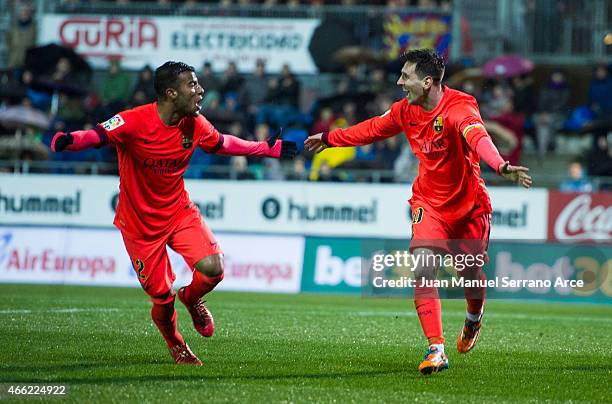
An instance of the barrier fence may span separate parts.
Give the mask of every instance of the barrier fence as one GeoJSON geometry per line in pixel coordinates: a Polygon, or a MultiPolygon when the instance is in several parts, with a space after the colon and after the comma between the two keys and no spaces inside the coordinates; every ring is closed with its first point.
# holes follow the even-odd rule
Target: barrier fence
{"type": "MultiPolygon", "coordinates": [[[[226,279],[221,290],[292,293],[307,292],[361,293],[366,296],[380,295],[383,291],[373,287],[376,273],[372,271],[373,250],[391,252],[408,249],[412,216],[407,203],[409,188],[400,185],[350,184],[327,184],[256,182],[187,181],[187,188],[219,240],[226,257],[226,279]]],[[[27,176],[0,175],[0,283],[37,283],[122,286],[139,286],[119,233],[111,224],[117,200],[117,179],[112,177],[58,176],[31,175],[27,176]]],[[[612,193],[563,194],[543,189],[491,188],[494,210],[487,276],[499,284],[490,286],[491,298],[542,298],[569,301],[611,302],[612,293],[612,193]]],[[[179,255],[170,252],[178,286],[190,282],[191,272],[179,255]]],[[[385,273],[388,279],[402,279],[407,270],[393,266],[385,273]]],[[[396,288],[391,291],[384,290],[384,295],[409,296],[410,288],[396,288]]],[[[439,279],[451,279],[456,266],[444,267],[439,279]]],[[[459,297],[462,288],[447,289],[445,297],[459,297]]]]}

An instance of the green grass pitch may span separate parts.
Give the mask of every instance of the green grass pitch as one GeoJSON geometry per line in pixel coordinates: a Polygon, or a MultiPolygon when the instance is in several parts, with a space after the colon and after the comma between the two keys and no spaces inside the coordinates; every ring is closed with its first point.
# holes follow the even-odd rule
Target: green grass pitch
{"type": "MultiPolygon", "coordinates": [[[[610,339],[612,335],[612,306],[488,301],[481,338],[474,351],[464,356],[456,353],[455,342],[464,317],[464,303],[460,301],[443,301],[444,323],[451,370],[427,377],[421,376],[416,370],[426,347],[411,299],[364,299],[358,296],[284,295],[216,292],[209,296],[208,304],[215,316],[217,328],[214,338],[204,339],[193,330],[189,315],[178,301],[179,327],[192,349],[205,362],[202,368],[175,366],[149,315],[150,304],[142,291],[137,289],[48,286],[0,285],[0,386],[30,383],[62,384],[68,386],[68,395],[61,401],[78,402],[398,402],[412,401],[428,402],[610,402],[612,379],[610,339]]],[[[0,398],[23,399],[3,392],[0,398]]]]}

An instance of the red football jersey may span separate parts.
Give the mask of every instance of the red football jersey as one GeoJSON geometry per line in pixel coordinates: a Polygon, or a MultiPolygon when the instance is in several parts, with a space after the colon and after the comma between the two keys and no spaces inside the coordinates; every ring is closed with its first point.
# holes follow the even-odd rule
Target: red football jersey
{"type": "Polygon", "coordinates": [[[475,150],[478,140],[487,135],[475,97],[444,86],[444,94],[437,107],[430,112],[417,105],[410,105],[406,98],[393,104],[389,110],[381,116],[374,117],[349,128],[332,130],[328,135],[327,141],[332,146],[347,146],[368,144],[404,132],[414,153],[419,161],[419,173],[412,186],[413,194],[411,201],[412,205],[418,204],[442,220],[455,222],[468,217],[491,212],[490,198],[480,175],[479,157],[475,150]]]}
{"type": "Polygon", "coordinates": [[[160,118],[157,109],[157,103],[151,103],[121,112],[97,126],[105,132],[110,143],[115,144],[118,152],[120,185],[119,200],[114,223],[120,230],[135,238],[155,238],[168,230],[179,210],[190,203],[189,195],[184,187],[183,175],[197,146],[208,152],[216,150],[222,140],[222,136],[207,119],[200,115],[196,117],[185,117],[176,126],[167,126],[160,118]]]}

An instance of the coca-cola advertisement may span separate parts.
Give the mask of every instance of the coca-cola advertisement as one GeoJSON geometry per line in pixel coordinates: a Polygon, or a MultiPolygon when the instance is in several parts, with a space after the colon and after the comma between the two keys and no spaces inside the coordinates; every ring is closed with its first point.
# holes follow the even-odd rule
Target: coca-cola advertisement
{"type": "Polygon", "coordinates": [[[596,193],[566,193],[551,191],[549,195],[549,206],[548,239],[552,241],[558,241],[566,243],[572,243],[591,242],[612,244],[612,193],[608,192],[596,193]]]}

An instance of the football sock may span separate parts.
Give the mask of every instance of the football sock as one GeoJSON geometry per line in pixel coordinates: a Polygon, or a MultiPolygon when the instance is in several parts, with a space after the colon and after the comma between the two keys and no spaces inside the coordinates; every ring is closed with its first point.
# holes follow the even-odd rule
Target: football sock
{"type": "Polygon", "coordinates": [[[194,270],[193,274],[193,278],[191,284],[187,286],[184,290],[184,297],[187,302],[191,304],[195,303],[199,299],[214,289],[217,284],[223,279],[224,275],[223,273],[215,277],[209,277],[203,274],[196,270],[194,270]]]}
{"type": "Polygon", "coordinates": [[[470,321],[474,322],[478,322],[481,320],[482,316],[482,312],[474,314],[469,312],[470,311],[466,311],[466,318],[470,321]]]}
{"type": "Polygon", "coordinates": [[[439,352],[444,353],[444,344],[432,344],[431,343],[430,348],[433,347],[437,349],[438,351],[439,352]]]}
{"type": "Polygon", "coordinates": [[[174,300],[169,303],[163,304],[158,304],[154,303],[151,312],[152,319],[170,348],[171,348],[177,345],[184,345],[185,343],[181,335],[177,329],[177,314],[174,305],[174,300]]]}
{"type": "Polygon", "coordinates": [[[430,344],[443,344],[444,342],[441,311],[441,304],[436,287],[421,287],[417,286],[415,289],[415,294],[414,301],[418,316],[424,333],[430,344]]]}
{"type": "MultiPolygon", "coordinates": [[[[471,287],[469,288],[464,288],[464,293],[466,298],[467,308],[467,318],[471,321],[479,321],[482,316],[486,291],[486,287],[471,287]]],[[[486,280],[486,276],[482,270],[478,270],[478,272],[476,275],[476,279],[479,279],[483,281],[486,280]]]]}

